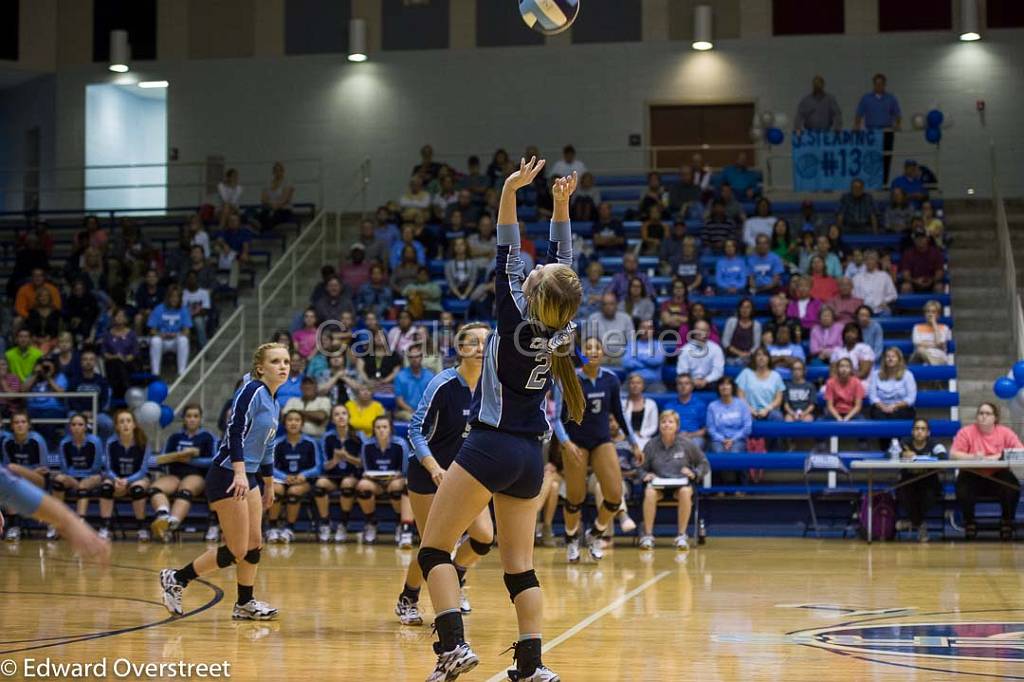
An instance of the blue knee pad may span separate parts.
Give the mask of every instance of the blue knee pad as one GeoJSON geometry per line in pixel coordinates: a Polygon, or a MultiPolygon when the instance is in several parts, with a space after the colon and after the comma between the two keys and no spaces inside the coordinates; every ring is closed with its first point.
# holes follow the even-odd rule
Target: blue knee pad
{"type": "Polygon", "coordinates": [[[452,558],[450,553],[436,548],[428,547],[421,547],[417,555],[417,560],[425,581],[431,571],[438,566],[446,564],[450,565],[454,565],[452,558]]]}

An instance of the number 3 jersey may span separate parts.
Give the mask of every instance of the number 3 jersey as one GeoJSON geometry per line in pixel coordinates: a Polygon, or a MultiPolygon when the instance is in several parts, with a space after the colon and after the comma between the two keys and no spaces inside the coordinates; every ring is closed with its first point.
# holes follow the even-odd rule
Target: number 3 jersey
{"type": "MultiPolygon", "coordinates": [[[[511,433],[539,435],[549,431],[544,411],[544,399],[550,383],[550,355],[545,352],[550,339],[557,330],[548,330],[540,322],[528,320],[527,301],[522,289],[525,278],[524,263],[520,256],[519,225],[498,225],[495,286],[496,330],[490,334],[486,347],[481,377],[473,397],[470,420],[471,426],[482,425],[511,433]]],[[[570,222],[551,222],[549,234],[548,260],[571,266],[572,250],[570,222]]]]}
{"type": "Polygon", "coordinates": [[[581,384],[585,401],[585,406],[582,423],[578,424],[570,421],[563,403],[563,395],[560,389],[556,386],[554,393],[556,408],[553,426],[555,435],[561,443],[570,440],[579,444],[584,443],[599,444],[611,441],[609,415],[614,416],[622,432],[631,443],[636,443],[631,424],[624,416],[620,392],[620,381],[614,372],[602,367],[595,378],[591,379],[581,370],[577,370],[577,375],[581,384]]]}

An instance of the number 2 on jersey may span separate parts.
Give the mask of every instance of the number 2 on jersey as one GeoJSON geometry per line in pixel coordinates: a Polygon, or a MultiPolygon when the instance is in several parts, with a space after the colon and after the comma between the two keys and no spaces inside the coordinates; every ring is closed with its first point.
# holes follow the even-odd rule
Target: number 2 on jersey
{"type": "MultiPolygon", "coordinates": [[[[524,387],[529,390],[541,390],[545,388],[547,379],[547,374],[551,367],[551,356],[548,354],[539,354],[537,358],[538,362],[531,372],[524,387]]],[[[536,337],[531,340],[530,349],[538,352],[546,346],[546,340],[536,337]]]]}

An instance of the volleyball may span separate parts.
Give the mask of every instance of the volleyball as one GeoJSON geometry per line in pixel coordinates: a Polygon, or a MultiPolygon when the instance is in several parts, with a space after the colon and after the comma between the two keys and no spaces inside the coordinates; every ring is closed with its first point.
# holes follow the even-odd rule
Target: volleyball
{"type": "Polygon", "coordinates": [[[580,0],[519,0],[519,9],[524,22],[531,28],[545,35],[553,35],[563,32],[572,25],[579,13],[580,0]]]}

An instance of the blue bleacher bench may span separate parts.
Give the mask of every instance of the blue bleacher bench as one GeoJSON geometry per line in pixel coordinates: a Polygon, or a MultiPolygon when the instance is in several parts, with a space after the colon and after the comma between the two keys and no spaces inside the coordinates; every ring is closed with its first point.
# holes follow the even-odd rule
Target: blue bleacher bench
{"type": "MultiPolygon", "coordinates": [[[[890,438],[905,437],[911,435],[912,420],[860,421],[845,422],[823,421],[804,423],[761,420],[754,422],[752,435],[756,437],[769,438],[827,438],[834,436],[845,438],[890,438]]],[[[960,421],[929,419],[932,436],[940,438],[947,438],[955,436],[960,427],[960,421]]]]}
{"type": "MultiPolygon", "coordinates": [[[[741,470],[749,468],[772,470],[790,470],[803,471],[808,452],[728,453],[707,452],[706,456],[713,471],[732,470],[741,470]]],[[[850,462],[868,459],[887,459],[887,454],[876,452],[842,452],[837,455],[848,467],[850,462]]]]}

